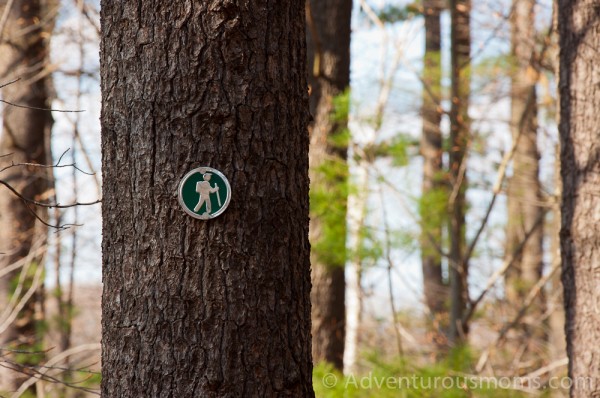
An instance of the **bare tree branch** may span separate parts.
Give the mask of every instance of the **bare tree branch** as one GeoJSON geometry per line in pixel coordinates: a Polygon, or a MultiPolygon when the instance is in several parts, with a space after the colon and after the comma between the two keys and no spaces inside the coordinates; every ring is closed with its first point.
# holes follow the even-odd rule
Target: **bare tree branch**
{"type": "MultiPolygon", "coordinates": [[[[23,383],[15,393],[10,398],[20,398],[28,389],[28,388],[44,378],[48,378],[48,373],[53,370],[58,369],[62,371],[66,369],[56,368],[52,365],[59,364],[62,360],[79,353],[89,351],[96,351],[101,349],[101,345],[98,343],[93,343],[89,344],[83,344],[69,349],[56,355],[46,362],[46,364],[41,366],[42,369],[37,372],[37,374],[31,377],[23,383]]],[[[53,378],[56,382],[73,387],[75,383],[69,383],[53,378]]],[[[96,391],[89,389],[84,390],[88,392],[99,395],[96,391]]],[[[74,386],[81,389],[84,387],[76,386],[74,386]]]]}
{"type": "Polygon", "coordinates": [[[66,205],[62,205],[58,203],[47,203],[41,202],[28,198],[27,198],[22,195],[8,183],[0,179],[0,185],[3,185],[8,188],[11,192],[24,201],[29,204],[42,207],[49,208],[68,208],[76,206],[83,206],[94,205],[102,202],[101,198],[95,201],[89,202],[77,202],[66,205]]]}
{"type": "MultiPolygon", "coordinates": [[[[8,21],[8,18],[11,10],[14,3],[14,0],[8,0],[7,4],[5,6],[4,11],[2,17],[0,21],[0,41],[1,43],[4,31],[4,30],[8,21]]],[[[4,86],[0,86],[0,88],[2,87],[4,86]]]]}
{"type": "Polygon", "coordinates": [[[488,280],[485,287],[476,299],[471,301],[468,310],[463,318],[463,324],[469,321],[477,307],[489,291],[514,263],[517,260],[528,241],[535,231],[543,222],[545,214],[542,214],[542,216],[538,218],[533,226],[528,230],[523,239],[510,258],[506,259],[501,267],[495,271],[493,275],[488,280]]]}
{"type": "Polygon", "coordinates": [[[48,111],[66,113],[76,113],[85,112],[85,110],[69,110],[55,109],[38,107],[28,106],[17,104],[0,98],[0,102],[4,103],[8,105],[20,108],[37,110],[48,111]]]}
{"type": "Polygon", "coordinates": [[[505,324],[500,331],[494,343],[491,344],[481,355],[476,367],[477,372],[481,372],[488,360],[492,349],[499,346],[504,342],[509,331],[518,324],[542,289],[543,287],[559,268],[561,263],[558,263],[553,265],[550,271],[539,280],[533,287],[525,299],[519,311],[513,320],[505,324]]]}

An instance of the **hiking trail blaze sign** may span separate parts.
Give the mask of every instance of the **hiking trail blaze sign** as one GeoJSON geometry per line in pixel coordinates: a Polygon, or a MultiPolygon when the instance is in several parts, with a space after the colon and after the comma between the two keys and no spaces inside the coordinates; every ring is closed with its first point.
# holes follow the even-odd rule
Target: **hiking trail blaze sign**
{"type": "Polygon", "coordinates": [[[178,192],[178,199],[185,212],[193,217],[204,220],[215,218],[224,212],[229,204],[231,197],[231,187],[226,177],[218,170],[208,167],[198,167],[187,173],[182,179],[179,185],[178,192]]]}

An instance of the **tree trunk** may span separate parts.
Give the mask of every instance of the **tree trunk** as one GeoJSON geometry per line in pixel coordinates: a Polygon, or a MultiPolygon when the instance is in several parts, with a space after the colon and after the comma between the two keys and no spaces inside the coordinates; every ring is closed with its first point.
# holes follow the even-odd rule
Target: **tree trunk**
{"type": "MultiPolygon", "coordinates": [[[[564,359],[566,355],[565,320],[565,314],[563,304],[563,292],[560,277],[560,273],[556,272],[550,280],[550,286],[546,302],[547,311],[549,311],[549,315],[548,324],[549,328],[548,339],[548,358],[550,363],[564,359]]],[[[560,178],[560,154],[558,146],[556,144],[555,155],[554,177],[555,183],[555,200],[552,211],[553,217],[548,233],[547,238],[550,242],[550,250],[551,254],[552,268],[560,269],[561,263],[560,238],[560,229],[561,225],[560,214],[560,201],[562,190],[562,184],[560,178]]],[[[562,388],[551,392],[551,398],[561,398],[565,396],[565,392],[562,388]]],[[[564,369],[558,368],[549,373],[549,377],[560,377],[564,376],[564,369]]]]}
{"type": "Polygon", "coordinates": [[[311,219],[310,225],[312,278],[311,302],[312,306],[312,354],[315,362],[326,361],[342,371],[343,365],[345,330],[345,282],[344,269],[346,261],[346,223],[348,166],[346,162],[347,140],[348,91],[350,75],[350,29],[352,5],[352,0],[334,0],[320,1],[312,0],[307,2],[308,48],[308,80],[310,88],[310,107],[315,121],[309,126],[310,142],[311,219]]]}
{"type": "Polygon", "coordinates": [[[368,208],[369,168],[366,160],[362,159],[357,162],[354,172],[352,184],[358,188],[348,196],[348,247],[354,248],[346,272],[346,335],[344,355],[344,373],[348,375],[355,374],[359,371],[358,360],[360,337],[363,309],[363,293],[362,289],[363,259],[361,249],[364,245],[364,231],[368,208]]]}
{"type": "MultiPolygon", "coordinates": [[[[508,210],[506,257],[512,257],[529,234],[520,254],[506,273],[505,283],[508,306],[517,312],[531,289],[539,280],[542,275],[543,259],[543,223],[538,222],[545,212],[542,206],[542,191],[539,179],[539,155],[537,143],[537,97],[536,93],[537,71],[535,56],[535,0],[514,0],[511,18],[512,52],[514,66],[511,77],[511,130],[513,140],[517,142],[513,163],[513,175],[508,184],[507,206],[508,210]]],[[[525,353],[524,357],[514,359],[528,361],[535,370],[541,364],[537,361],[529,362],[532,358],[541,359],[541,352],[531,352],[544,345],[545,335],[544,326],[540,319],[544,312],[544,297],[541,293],[530,307],[518,330],[518,336],[512,348],[515,352],[520,351],[525,353]]]]}
{"type": "Polygon", "coordinates": [[[425,0],[423,4],[424,10],[425,38],[425,47],[423,77],[423,101],[421,110],[422,122],[422,131],[420,149],[423,160],[423,170],[421,212],[421,226],[422,230],[420,240],[425,303],[431,314],[434,324],[440,325],[446,323],[447,309],[448,289],[442,274],[442,260],[440,252],[442,245],[442,231],[445,220],[445,208],[439,205],[447,200],[447,191],[443,182],[442,156],[443,152],[441,126],[442,111],[440,103],[441,99],[441,27],[440,22],[441,6],[439,0],[425,0]]]}
{"type": "Polygon", "coordinates": [[[310,333],[310,275],[308,229],[308,100],[306,68],[304,2],[216,1],[198,2],[103,2],[101,10],[102,32],[101,42],[103,186],[103,314],[102,393],[104,397],[192,397],[313,396],[310,333]],[[204,221],[189,217],[177,203],[177,184],[188,171],[199,166],[212,166],[225,174],[231,184],[232,198],[227,210],[215,219],[204,221]]]}
{"type": "Polygon", "coordinates": [[[600,302],[600,275],[598,268],[600,261],[600,203],[598,199],[600,183],[600,140],[598,134],[600,123],[600,92],[598,88],[598,49],[600,45],[600,16],[596,1],[584,0],[577,2],[559,0],[560,69],[559,82],[560,104],[561,176],[563,185],[562,196],[562,224],[561,229],[562,275],[566,316],[567,353],[569,358],[569,375],[574,382],[571,391],[571,397],[578,398],[600,396],[600,344],[600,318],[598,314],[598,306],[600,302]]]}
{"type": "Polygon", "coordinates": [[[450,288],[450,317],[449,340],[451,344],[458,344],[465,338],[468,332],[468,327],[462,321],[468,301],[468,259],[464,258],[465,254],[465,219],[467,178],[466,173],[466,153],[467,145],[470,135],[470,125],[468,113],[470,90],[470,20],[471,0],[450,0],[451,24],[451,87],[450,134],[451,147],[449,155],[451,192],[449,200],[449,224],[450,246],[449,264],[450,288]]]}
{"type": "MultiPolygon", "coordinates": [[[[19,356],[3,353],[3,360],[18,362],[10,366],[22,372],[21,365],[38,364],[41,348],[40,322],[43,316],[43,267],[40,263],[46,240],[47,227],[36,219],[48,219],[45,209],[28,204],[4,187],[0,187],[0,269],[4,269],[20,260],[24,262],[23,266],[0,278],[0,347],[35,352],[39,354],[24,354],[19,356]],[[11,314],[18,314],[11,323],[11,314]],[[19,311],[19,303],[24,304],[19,311]]],[[[0,40],[0,86],[17,79],[21,79],[2,88],[2,99],[22,106],[49,108],[46,72],[48,58],[48,39],[52,24],[46,2],[35,0],[16,0],[11,7],[0,40]]],[[[0,140],[0,169],[16,164],[26,163],[45,165],[51,162],[48,141],[52,119],[49,111],[4,105],[2,132],[0,140]]],[[[17,165],[0,172],[0,178],[27,199],[43,201],[50,182],[48,169],[32,166],[17,165]]],[[[14,373],[2,365],[0,373],[0,390],[14,390],[26,375],[14,373]]],[[[0,1],[0,15],[4,15],[8,1],[0,1]]]]}

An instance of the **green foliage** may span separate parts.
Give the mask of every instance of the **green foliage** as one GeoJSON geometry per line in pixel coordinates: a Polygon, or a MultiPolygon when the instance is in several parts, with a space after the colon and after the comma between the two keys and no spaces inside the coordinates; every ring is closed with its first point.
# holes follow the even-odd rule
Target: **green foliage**
{"type": "Polygon", "coordinates": [[[334,108],[331,117],[334,122],[342,122],[345,124],[347,122],[350,110],[351,98],[351,94],[349,88],[342,93],[338,95],[333,98],[333,102],[334,108]]]}
{"type": "Polygon", "coordinates": [[[357,375],[343,375],[327,363],[318,364],[314,369],[313,376],[313,384],[317,398],[364,398],[368,397],[437,398],[465,398],[472,397],[515,398],[526,397],[525,394],[509,387],[508,380],[473,376],[470,372],[473,366],[474,360],[472,353],[467,347],[452,349],[447,358],[431,365],[419,366],[407,358],[386,362],[374,353],[366,357],[371,365],[371,370],[363,374],[357,375]]]}
{"type": "Polygon", "coordinates": [[[350,92],[347,90],[341,94],[333,98],[333,109],[330,116],[335,125],[334,130],[328,138],[328,147],[329,156],[313,171],[314,175],[311,182],[310,199],[311,218],[318,219],[320,236],[312,243],[312,252],[319,262],[327,266],[344,266],[346,261],[346,220],[347,200],[349,192],[349,171],[346,159],[346,153],[351,134],[347,128],[347,123],[350,106],[350,92]]]}
{"type": "Polygon", "coordinates": [[[377,158],[387,158],[391,159],[393,166],[400,167],[407,166],[411,157],[410,149],[417,149],[419,145],[418,140],[408,134],[399,133],[392,138],[370,146],[364,149],[365,156],[371,161],[377,158]]]}
{"type": "Polygon", "coordinates": [[[345,159],[346,152],[351,139],[351,135],[350,131],[347,127],[347,125],[350,109],[350,103],[351,99],[350,90],[347,90],[333,98],[333,109],[330,118],[337,126],[336,130],[328,138],[328,143],[332,148],[342,152],[342,158],[345,159]]]}
{"type": "Polygon", "coordinates": [[[315,172],[318,176],[317,181],[311,185],[310,196],[311,217],[319,219],[320,235],[318,239],[312,242],[312,252],[321,263],[330,266],[344,266],[346,259],[346,214],[348,191],[348,166],[344,160],[332,158],[324,162],[315,172]]]}
{"type": "Polygon", "coordinates": [[[401,248],[404,253],[411,253],[417,251],[419,248],[418,239],[415,235],[414,231],[402,230],[396,231],[389,231],[389,235],[390,245],[392,249],[397,248],[401,248]]]}
{"type": "Polygon", "coordinates": [[[381,149],[382,154],[387,154],[392,160],[393,166],[404,166],[408,165],[409,161],[409,149],[418,147],[418,142],[413,138],[406,134],[399,134],[393,138],[387,143],[382,145],[381,149]]]}
{"type": "MultiPolygon", "coordinates": [[[[428,231],[433,234],[439,232],[439,228],[447,222],[448,213],[447,208],[449,191],[443,187],[438,187],[422,194],[418,202],[419,212],[421,220],[421,227],[424,231],[428,231]]],[[[436,252],[427,254],[438,254],[436,252]]]]}
{"type": "MultiPolygon", "coordinates": [[[[25,264],[24,266],[26,269],[26,273],[22,281],[21,292],[26,292],[32,285],[35,275],[38,270],[39,262],[34,260],[29,265],[25,264]]],[[[10,281],[10,296],[12,299],[12,296],[19,286],[21,278],[21,273],[17,273],[10,281]]],[[[40,279],[42,282],[45,278],[45,269],[42,269],[40,279]]]]}
{"type": "Polygon", "coordinates": [[[440,106],[437,102],[442,100],[442,87],[441,83],[443,76],[443,71],[441,67],[442,63],[442,56],[441,51],[427,51],[424,56],[424,61],[422,81],[426,92],[423,96],[424,105],[434,109],[440,106]]]}
{"type": "Polygon", "coordinates": [[[476,63],[471,63],[470,66],[473,78],[473,88],[474,92],[479,92],[486,89],[484,88],[489,85],[491,81],[495,81],[513,76],[517,70],[517,63],[515,58],[509,53],[500,53],[500,54],[484,57],[476,63]]]}
{"type": "MultiPolygon", "coordinates": [[[[36,395],[35,391],[30,390],[26,390],[23,394],[18,397],[23,398],[37,398],[37,393],[36,395]]],[[[9,396],[8,392],[6,395],[1,395],[2,397],[7,396],[9,396]]]]}
{"type": "Polygon", "coordinates": [[[385,6],[382,10],[378,12],[378,16],[381,21],[387,23],[394,23],[408,20],[413,18],[416,16],[422,15],[422,6],[418,2],[414,2],[406,5],[395,5],[389,4],[385,6]]]}
{"type": "MultiPolygon", "coordinates": [[[[61,332],[65,332],[70,330],[72,321],[79,313],[79,311],[74,305],[70,305],[66,302],[62,302],[64,314],[56,313],[51,319],[52,327],[61,332]]],[[[59,289],[55,289],[55,292],[61,290],[59,289]]]]}
{"type": "Polygon", "coordinates": [[[358,243],[351,253],[352,258],[359,260],[362,263],[369,263],[373,264],[383,256],[384,250],[383,243],[376,235],[374,230],[368,226],[362,226],[358,232],[358,243]]]}
{"type": "Polygon", "coordinates": [[[77,371],[73,373],[77,376],[75,378],[79,380],[84,379],[84,380],[76,385],[87,388],[97,388],[100,386],[102,377],[101,378],[101,373],[93,373],[77,371]]]}
{"type": "MultiPolygon", "coordinates": [[[[34,338],[29,342],[11,345],[7,348],[14,350],[14,354],[11,359],[17,364],[32,365],[40,364],[45,358],[44,346],[41,336],[45,335],[49,328],[48,323],[44,320],[36,319],[32,309],[28,303],[24,310],[20,312],[18,318],[13,322],[22,323],[23,318],[28,317],[27,322],[31,322],[32,324],[34,338]]],[[[45,268],[40,269],[41,266],[38,261],[33,260],[29,265],[25,265],[25,275],[18,273],[10,280],[10,298],[20,300],[33,285],[36,273],[41,272],[40,280],[44,280],[45,276],[45,268]],[[19,291],[18,298],[13,296],[19,291]]],[[[35,299],[35,295],[29,299],[30,304],[35,299]]],[[[32,333],[28,329],[27,334],[32,333]]]]}

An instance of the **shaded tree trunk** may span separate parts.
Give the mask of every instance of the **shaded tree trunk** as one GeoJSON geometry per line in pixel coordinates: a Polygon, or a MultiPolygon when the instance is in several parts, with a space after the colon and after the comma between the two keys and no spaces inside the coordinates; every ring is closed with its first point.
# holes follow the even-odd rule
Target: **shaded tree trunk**
{"type": "Polygon", "coordinates": [[[450,242],[449,265],[450,287],[450,317],[449,340],[451,344],[460,343],[466,336],[468,332],[467,325],[462,322],[468,300],[468,261],[465,257],[465,222],[467,175],[466,170],[466,151],[468,142],[470,138],[470,125],[468,113],[470,90],[470,22],[471,0],[450,0],[451,26],[451,92],[449,169],[451,188],[449,203],[449,230],[450,242]]]}
{"type": "MultiPolygon", "coordinates": [[[[17,361],[11,366],[26,372],[22,366],[39,363],[42,340],[43,300],[43,267],[40,263],[46,240],[46,226],[38,219],[47,220],[47,212],[42,208],[31,205],[16,196],[5,187],[0,187],[0,270],[22,260],[23,266],[10,272],[0,279],[0,347],[39,353],[18,356],[4,353],[2,360],[17,361]]],[[[49,14],[49,2],[36,0],[16,0],[8,11],[6,24],[0,38],[0,86],[18,78],[22,80],[2,87],[1,94],[4,100],[26,107],[49,108],[47,74],[46,70],[49,46],[48,39],[53,20],[49,14]]],[[[0,141],[0,170],[13,164],[25,163],[45,165],[51,163],[49,147],[49,136],[52,119],[49,111],[4,105],[2,130],[0,141]]],[[[47,199],[50,178],[48,169],[29,165],[12,167],[0,172],[0,180],[9,184],[25,198],[40,201],[47,199]]],[[[14,390],[26,375],[12,372],[2,365],[0,372],[0,390],[14,390]]],[[[0,15],[4,15],[8,2],[0,0],[0,15]]]]}
{"type": "MultiPolygon", "coordinates": [[[[513,61],[511,95],[511,129],[513,141],[517,142],[513,160],[513,175],[508,182],[507,195],[508,215],[506,239],[506,256],[511,257],[515,254],[529,234],[520,254],[513,262],[512,267],[507,270],[505,281],[506,297],[509,307],[517,311],[532,288],[539,280],[542,274],[543,262],[543,224],[538,221],[544,214],[541,184],[539,178],[539,153],[537,143],[537,97],[536,93],[537,71],[537,61],[535,57],[535,0],[514,0],[511,17],[512,53],[513,61]]],[[[527,361],[533,358],[541,358],[540,352],[531,352],[538,347],[542,347],[545,336],[544,325],[540,320],[544,312],[544,295],[540,294],[531,306],[518,329],[518,335],[513,347],[514,352],[522,352],[526,355],[520,358],[516,357],[515,361],[527,361]]],[[[541,363],[530,363],[534,368],[541,363]]]]}
{"type": "Polygon", "coordinates": [[[306,68],[304,1],[270,2],[250,1],[162,2],[103,2],[101,10],[102,32],[101,42],[103,186],[103,313],[102,394],[107,397],[140,397],[163,396],[186,397],[313,396],[310,333],[310,276],[308,230],[308,100],[306,68]],[[177,203],[177,184],[189,170],[204,165],[217,168],[229,178],[233,196],[227,210],[216,219],[203,221],[187,216],[177,203]]]}
{"type": "Polygon", "coordinates": [[[343,366],[345,331],[345,282],[344,269],[346,261],[346,223],[348,166],[346,162],[347,154],[347,137],[348,93],[350,74],[350,32],[352,0],[336,0],[318,1],[307,1],[308,81],[310,88],[310,108],[315,121],[309,126],[310,140],[311,220],[310,224],[312,281],[311,301],[312,305],[312,354],[315,362],[326,361],[334,365],[337,369],[342,370],[343,366]]]}
{"type": "Polygon", "coordinates": [[[442,9],[440,0],[425,0],[423,5],[425,32],[425,47],[423,77],[423,101],[421,110],[422,122],[422,131],[420,149],[423,160],[423,170],[421,212],[421,226],[422,230],[420,240],[425,303],[431,314],[435,325],[447,324],[448,288],[442,274],[442,261],[440,250],[443,244],[442,237],[442,230],[446,221],[446,210],[439,204],[447,202],[447,191],[444,181],[442,157],[443,151],[441,125],[442,111],[440,103],[441,99],[441,79],[442,75],[441,60],[441,33],[440,16],[442,9]]]}
{"type": "Polygon", "coordinates": [[[598,268],[600,261],[600,203],[598,199],[600,183],[600,142],[598,131],[600,124],[600,92],[598,88],[598,49],[600,45],[600,17],[597,2],[590,0],[575,1],[558,0],[558,17],[560,52],[559,92],[560,96],[560,118],[562,201],[561,248],[562,258],[562,277],[566,318],[567,353],[569,358],[569,375],[574,382],[570,392],[571,397],[579,398],[600,396],[600,344],[600,318],[598,314],[598,306],[600,302],[600,275],[598,268]]]}

